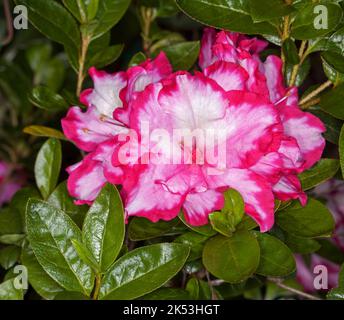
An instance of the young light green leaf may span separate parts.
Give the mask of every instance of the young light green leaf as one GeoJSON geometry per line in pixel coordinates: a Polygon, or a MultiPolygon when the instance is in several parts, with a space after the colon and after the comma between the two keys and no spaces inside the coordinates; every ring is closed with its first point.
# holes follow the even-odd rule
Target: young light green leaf
{"type": "Polygon", "coordinates": [[[70,240],[75,239],[81,242],[82,237],[81,232],[68,215],[52,206],[48,203],[43,201],[31,199],[28,203],[26,216],[27,222],[28,237],[34,253],[37,259],[49,276],[53,278],[56,282],[67,290],[80,292],[90,296],[94,282],[94,275],[91,268],[80,259],[70,240]]]}
{"type": "Polygon", "coordinates": [[[121,250],[124,239],[125,228],[124,215],[124,211],[121,199],[118,191],[114,186],[107,184],[103,189],[91,207],[86,216],[83,227],[82,236],[83,242],[86,246],[93,256],[96,262],[100,267],[99,271],[104,272],[112,265],[121,250]]]}
{"type": "Polygon", "coordinates": [[[61,144],[59,140],[52,138],[44,143],[39,152],[37,156],[34,169],[35,173],[36,183],[44,199],[47,199],[56,186],[60,172],[62,157],[61,144]]]}
{"type": "Polygon", "coordinates": [[[161,243],[145,247],[141,247],[130,252],[119,259],[114,264],[103,277],[100,288],[99,299],[114,300],[127,300],[137,298],[151,292],[160,287],[170,279],[177,274],[179,270],[183,267],[189,254],[189,248],[183,245],[174,243],[161,243]]]}
{"type": "Polygon", "coordinates": [[[96,272],[100,269],[99,265],[97,263],[92,255],[92,254],[84,244],[80,242],[75,239],[71,239],[72,243],[80,258],[82,260],[88,265],[96,272]]]}
{"type": "Polygon", "coordinates": [[[233,283],[244,281],[254,273],[259,265],[260,251],[257,240],[249,231],[238,231],[230,237],[226,237],[219,235],[210,239],[205,245],[203,253],[203,263],[207,270],[215,276],[228,282],[233,283]]]}

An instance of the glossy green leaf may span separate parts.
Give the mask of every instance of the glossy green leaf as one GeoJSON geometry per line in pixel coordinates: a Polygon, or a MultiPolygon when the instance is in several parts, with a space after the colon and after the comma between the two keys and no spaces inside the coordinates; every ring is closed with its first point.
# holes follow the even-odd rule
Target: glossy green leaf
{"type": "Polygon", "coordinates": [[[21,252],[20,248],[16,246],[10,246],[0,249],[0,265],[6,270],[7,270],[14,266],[18,260],[21,252]]]}
{"type": "Polygon", "coordinates": [[[207,282],[196,278],[192,278],[187,282],[185,290],[186,288],[186,290],[189,294],[192,300],[211,300],[212,296],[212,291],[207,282]]]}
{"type": "Polygon", "coordinates": [[[43,137],[54,138],[62,140],[67,140],[63,133],[61,131],[51,128],[43,126],[35,125],[30,125],[32,126],[28,126],[23,129],[23,132],[34,136],[43,137]]]}
{"type": "Polygon", "coordinates": [[[307,205],[303,207],[296,201],[284,210],[279,211],[276,217],[276,222],[282,229],[291,234],[296,236],[308,238],[323,237],[327,237],[332,234],[334,227],[334,221],[332,215],[326,207],[325,205],[315,199],[309,198],[307,205]]]}
{"type": "Polygon", "coordinates": [[[189,254],[189,248],[180,244],[162,243],[136,249],[130,252],[119,259],[115,263],[104,276],[101,284],[99,298],[112,300],[123,299],[133,299],[149,293],[160,287],[170,279],[177,274],[179,270],[183,267],[189,254]]]}
{"type": "Polygon", "coordinates": [[[313,253],[317,251],[321,248],[321,246],[319,242],[313,239],[297,237],[288,233],[286,233],[285,238],[285,242],[287,245],[294,253],[307,254],[313,253]]]}
{"type": "Polygon", "coordinates": [[[147,59],[144,53],[140,52],[139,52],[135,54],[131,59],[128,65],[128,67],[136,66],[140,64],[146,60],[147,59]]]}
{"type": "Polygon", "coordinates": [[[116,258],[121,250],[124,239],[125,230],[124,211],[121,199],[118,191],[114,186],[107,184],[103,189],[91,207],[86,216],[83,227],[82,236],[83,242],[93,256],[94,259],[100,267],[100,271],[104,272],[109,268],[116,258]]]}
{"type": "Polygon", "coordinates": [[[180,70],[189,70],[195,63],[197,61],[200,49],[200,45],[199,41],[192,41],[188,42],[183,42],[171,45],[163,49],[172,65],[172,66],[175,71],[180,70]]]}
{"type": "Polygon", "coordinates": [[[75,205],[74,200],[69,194],[67,187],[67,182],[65,181],[61,183],[57,187],[51,194],[47,200],[51,205],[58,209],[60,209],[70,216],[75,223],[80,227],[83,225],[84,219],[89,208],[87,205],[75,205]]]}
{"type": "Polygon", "coordinates": [[[250,9],[247,1],[242,1],[232,0],[228,1],[224,0],[176,0],[177,5],[179,6],[181,10],[192,18],[204,24],[212,26],[217,28],[221,28],[233,31],[250,34],[254,34],[277,35],[277,30],[270,23],[264,22],[254,23],[250,15],[250,9]]]}
{"type": "Polygon", "coordinates": [[[232,237],[226,237],[219,235],[210,239],[205,245],[203,253],[203,263],[208,271],[217,277],[231,283],[237,283],[245,280],[255,272],[259,264],[260,252],[259,245],[254,235],[253,235],[247,231],[239,231],[234,233],[232,237]]]}
{"type": "Polygon", "coordinates": [[[59,140],[51,138],[44,143],[39,152],[37,156],[34,169],[35,173],[36,183],[44,199],[45,199],[49,196],[56,186],[60,172],[62,157],[61,145],[59,140]]]}
{"type": "Polygon", "coordinates": [[[0,243],[10,245],[22,246],[23,242],[25,239],[25,234],[3,234],[5,235],[0,235],[0,243]]]}
{"type": "Polygon", "coordinates": [[[298,50],[295,43],[291,38],[288,38],[283,42],[282,49],[287,62],[293,65],[299,64],[300,58],[298,54],[298,50]]]}
{"type": "Polygon", "coordinates": [[[59,293],[58,293],[54,299],[54,300],[67,301],[76,301],[89,300],[90,298],[86,296],[81,293],[77,292],[64,291],[59,293]]]}
{"type": "Polygon", "coordinates": [[[95,19],[97,22],[96,27],[93,33],[93,38],[97,38],[102,35],[108,31],[119,22],[119,21],[127,10],[130,4],[131,0],[103,0],[99,2],[99,7],[95,19]]]}
{"type": "Polygon", "coordinates": [[[46,0],[37,0],[33,1],[27,0],[15,0],[16,4],[25,6],[28,10],[29,21],[41,32],[46,36],[52,40],[69,47],[73,46],[74,47],[79,48],[80,44],[80,33],[76,22],[70,13],[60,4],[56,1],[46,0]]]}
{"type": "Polygon", "coordinates": [[[337,70],[324,59],[322,59],[323,67],[325,74],[328,78],[330,80],[336,85],[340,84],[340,83],[344,82],[344,73],[342,73],[337,70]]]}
{"type": "Polygon", "coordinates": [[[96,273],[100,268],[98,264],[94,259],[94,258],[92,254],[84,244],[74,239],[72,239],[72,243],[79,256],[81,260],[91,267],[96,273]]]}
{"type": "Polygon", "coordinates": [[[279,18],[287,15],[294,11],[293,6],[287,5],[285,1],[281,0],[262,0],[258,1],[254,0],[249,0],[250,13],[252,17],[254,22],[268,21],[270,20],[279,18]]]}
{"type": "Polygon", "coordinates": [[[107,47],[104,48],[92,56],[90,60],[88,61],[88,65],[89,67],[93,66],[97,68],[103,68],[111,64],[117,60],[120,56],[123,50],[124,46],[124,45],[119,44],[121,45],[115,45],[107,47]]]}
{"type": "Polygon", "coordinates": [[[341,73],[344,73],[344,65],[343,54],[341,53],[334,52],[330,51],[326,51],[321,54],[322,59],[326,61],[332,68],[341,73]]]}
{"type": "Polygon", "coordinates": [[[42,109],[46,110],[50,112],[56,112],[69,109],[68,108],[68,104],[61,95],[55,93],[54,91],[47,87],[41,86],[34,88],[29,98],[30,102],[36,106],[42,109]]]}
{"type": "Polygon", "coordinates": [[[324,9],[317,13],[315,7],[320,3],[307,3],[302,9],[298,10],[293,22],[291,30],[291,37],[301,40],[306,40],[323,36],[334,30],[342,18],[343,12],[341,8],[338,4],[332,3],[327,3],[326,6],[327,11],[325,14],[321,15],[324,11],[324,9]]]}
{"type": "Polygon", "coordinates": [[[344,120],[344,83],[342,83],[335,88],[327,92],[321,97],[320,106],[323,111],[328,113],[334,117],[339,119],[344,120]]]}
{"type": "Polygon", "coordinates": [[[47,273],[51,277],[61,286],[70,291],[76,291],[88,295],[91,293],[93,287],[94,275],[90,267],[85,264],[79,257],[70,240],[75,239],[81,242],[81,232],[68,215],[52,206],[46,202],[38,200],[30,200],[27,207],[27,227],[30,243],[37,259],[47,273]]]}
{"type": "Polygon", "coordinates": [[[23,226],[21,217],[18,211],[14,210],[12,210],[9,208],[5,208],[0,210],[0,235],[17,234],[21,233],[23,229],[23,226]]]}
{"type": "Polygon", "coordinates": [[[161,288],[139,298],[139,300],[190,300],[190,296],[188,292],[186,290],[178,288],[161,288]]]}
{"type": "Polygon", "coordinates": [[[14,285],[14,279],[10,279],[0,284],[0,300],[23,300],[23,290],[21,289],[16,289],[14,285]]]}
{"type": "Polygon", "coordinates": [[[187,223],[183,214],[182,213],[178,215],[179,219],[189,228],[193,231],[198,233],[209,237],[215,235],[217,232],[212,228],[210,224],[205,225],[197,227],[195,226],[193,226],[187,223]]]}
{"type": "Polygon", "coordinates": [[[45,299],[49,300],[53,300],[57,294],[63,291],[63,288],[54,281],[44,270],[37,260],[32,250],[28,248],[24,248],[22,251],[21,260],[22,264],[27,268],[28,274],[28,280],[30,284],[39,295],[45,299]]]}
{"type": "Polygon", "coordinates": [[[178,218],[169,221],[165,221],[161,220],[155,223],[145,218],[135,217],[130,221],[128,230],[129,238],[133,241],[137,241],[146,240],[166,235],[174,234],[173,228],[177,226],[179,222],[178,218]]]}
{"type": "Polygon", "coordinates": [[[340,166],[338,159],[321,159],[318,163],[308,170],[305,171],[298,176],[301,182],[302,190],[306,191],[326,181],[334,176],[338,170],[340,166]]]}
{"type": "Polygon", "coordinates": [[[255,273],[265,276],[269,276],[278,277],[286,276],[295,271],[296,266],[294,257],[291,251],[285,244],[275,237],[265,233],[254,232],[254,234],[257,238],[259,244],[260,250],[260,258],[259,265],[255,273]]]}
{"type": "Polygon", "coordinates": [[[192,261],[202,257],[202,253],[204,245],[206,241],[209,237],[198,233],[192,232],[186,232],[174,240],[175,243],[180,243],[186,245],[190,247],[190,254],[188,258],[188,261],[192,261]]]}

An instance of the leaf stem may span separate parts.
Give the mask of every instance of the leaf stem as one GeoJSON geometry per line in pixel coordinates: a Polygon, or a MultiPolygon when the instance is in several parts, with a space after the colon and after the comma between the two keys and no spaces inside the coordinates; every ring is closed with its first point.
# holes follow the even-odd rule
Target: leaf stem
{"type": "Polygon", "coordinates": [[[85,77],[85,70],[86,58],[89,45],[91,40],[89,35],[82,35],[82,43],[79,58],[79,66],[78,77],[76,94],[78,98],[79,97],[81,93],[83,84],[85,77]]]}
{"type": "Polygon", "coordinates": [[[299,51],[299,55],[300,61],[298,64],[294,65],[290,79],[289,84],[290,87],[295,85],[295,84],[299,70],[301,66],[306,58],[308,54],[306,50],[307,40],[303,40],[301,43],[301,45],[299,51]]]}
{"type": "Polygon", "coordinates": [[[322,300],[321,298],[308,294],[299,290],[283,284],[281,279],[272,278],[268,278],[268,280],[274,283],[279,287],[295,294],[301,297],[305,298],[309,300],[322,300]]]}
{"type": "Polygon", "coordinates": [[[314,98],[319,94],[333,84],[332,83],[330,80],[327,81],[318,87],[318,88],[311,92],[299,102],[301,106],[306,104],[306,103],[310,101],[314,98]]]}
{"type": "Polygon", "coordinates": [[[101,281],[101,276],[102,275],[98,274],[97,273],[95,283],[95,287],[92,297],[93,300],[98,300],[99,293],[100,289],[101,281]]]}

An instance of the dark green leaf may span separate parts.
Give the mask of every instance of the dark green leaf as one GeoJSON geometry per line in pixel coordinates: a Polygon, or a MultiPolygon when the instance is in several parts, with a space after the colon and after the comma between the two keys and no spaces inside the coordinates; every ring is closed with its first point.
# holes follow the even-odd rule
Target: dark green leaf
{"type": "Polygon", "coordinates": [[[287,245],[294,253],[307,254],[313,253],[319,250],[321,246],[317,240],[311,239],[294,236],[288,233],[286,233],[285,238],[285,242],[287,245]]]}
{"type": "Polygon", "coordinates": [[[87,295],[91,293],[93,287],[94,275],[90,267],[85,264],[79,257],[70,240],[75,239],[81,242],[81,232],[68,215],[45,202],[37,200],[29,200],[27,208],[27,225],[29,240],[35,255],[45,271],[59,284],[67,290],[80,292],[87,295]]]}
{"type": "Polygon", "coordinates": [[[50,300],[54,299],[57,294],[63,291],[62,287],[61,287],[46,273],[42,267],[38,262],[32,250],[28,248],[24,248],[22,252],[21,259],[22,264],[27,268],[28,272],[28,279],[30,284],[35,290],[39,295],[45,299],[50,300]]]}
{"type": "Polygon", "coordinates": [[[104,48],[92,56],[92,58],[88,61],[88,65],[89,67],[93,66],[97,68],[103,68],[111,64],[117,60],[120,56],[123,50],[124,46],[124,45],[119,44],[121,45],[115,45],[108,47],[104,48]]]}
{"type": "Polygon", "coordinates": [[[161,243],[136,249],[130,252],[119,259],[115,263],[104,276],[102,280],[99,297],[101,299],[108,299],[112,300],[123,299],[134,299],[150,292],[160,287],[170,279],[177,274],[180,269],[184,266],[189,253],[189,248],[180,244],[161,243]]]}
{"type": "Polygon", "coordinates": [[[63,300],[70,301],[75,301],[84,300],[88,300],[90,299],[86,296],[78,292],[63,291],[63,292],[58,293],[54,299],[55,300],[60,300],[65,301],[63,300]]]}
{"type": "Polygon", "coordinates": [[[260,258],[259,265],[255,273],[265,276],[269,276],[278,277],[286,276],[295,271],[296,266],[294,258],[292,253],[288,247],[282,242],[278,239],[268,234],[258,233],[260,232],[254,232],[259,244],[260,250],[260,258]]]}
{"type": "Polygon", "coordinates": [[[260,251],[258,243],[255,237],[247,231],[238,231],[228,238],[221,235],[211,238],[205,245],[203,253],[203,263],[209,272],[215,276],[228,282],[233,283],[244,281],[255,272],[259,264],[260,251]]]}
{"type": "Polygon", "coordinates": [[[250,12],[254,22],[266,21],[282,17],[287,15],[294,11],[293,6],[287,5],[285,1],[281,0],[262,0],[258,1],[254,0],[249,0],[250,12]]]}
{"type": "Polygon", "coordinates": [[[342,83],[335,88],[327,92],[321,97],[320,106],[323,111],[328,113],[336,118],[343,120],[344,120],[344,83],[342,83]]]}
{"type": "Polygon", "coordinates": [[[338,170],[340,166],[338,159],[321,159],[318,163],[308,170],[300,174],[299,177],[302,186],[302,190],[306,191],[326,181],[334,176],[338,170]]]}
{"type": "Polygon", "coordinates": [[[187,291],[183,289],[177,288],[161,288],[139,298],[139,300],[190,300],[190,297],[187,291]]]}
{"type": "Polygon", "coordinates": [[[39,152],[36,159],[35,166],[35,173],[36,183],[44,199],[47,199],[56,186],[60,172],[62,157],[61,145],[59,140],[52,138],[44,143],[39,152]]]}
{"type": "Polygon", "coordinates": [[[334,227],[334,221],[332,216],[328,209],[319,201],[310,198],[306,206],[304,208],[296,201],[291,205],[285,209],[278,212],[276,219],[277,224],[284,230],[293,235],[306,238],[327,237],[332,234],[334,227]]]}
{"type": "Polygon", "coordinates": [[[207,282],[204,281],[196,278],[191,278],[188,282],[186,286],[186,291],[190,293],[189,294],[192,300],[211,300],[212,296],[212,292],[207,282]]]}
{"type": "Polygon", "coordinates": [[[21,252],[20,248],[16,246],[9,246],[2,249],[0,249],[0,265],[6,270],[7,270],[14,266],[18,260],[21,252]]]}
{"type": "Polygon", "coordinates": [[[37,87],[35,87],[29,97],[30,102],[35,105],[35,106],[48,111],[52,112],[56,112],[60,111],[67,110],[69,106],[68,105],[67,103],[61,95],[55,93],[54,91],[47,87],[41,86],[37,87]]]}
{"type": "Polygon", "coordinates": [[[118,191],[114,186],[107,184],[103,189],[91,207],[86,216],[83,227],[82,236],[83,242],[93,256],[94,260],[100,268],[100,272],[104,272],[109,268],[116,258],[121,250],[124,239],[125,230],[124,211],[121,199],[118,191]]]}
{"type": "Polygon", "coordinates": [[[197,60],[199,54],[200,46],[199,41],[194,41],[190,42],[183,42],[172,45],[163,49],[172,65],[172,66],[175,71],[180,70],[188,70],[194,65],[197,60]]]}
{"type": "Polygon", "coordinates": [[[180,236],[175,239],[174,242],[179,243],[181,243],[190,247],[190,254],[188,258],[188,261],[192,261],[202,257],[202,253],[204,245],[206,241],[209,237],[198,233],[192,232],[186,232],[180,236]]]}
{"type": "Polygon", "coordinates": [[[9,208],[5,208],[0,210],[0,235],[17,234],[21,233],[23,229],[23,226],[21,217],[18,211],[14,210],[12,210],[9,208]]]}

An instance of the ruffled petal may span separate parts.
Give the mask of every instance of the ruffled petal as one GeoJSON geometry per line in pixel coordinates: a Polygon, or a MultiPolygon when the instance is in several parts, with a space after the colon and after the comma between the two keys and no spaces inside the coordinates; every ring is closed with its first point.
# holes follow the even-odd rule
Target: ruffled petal
{"type": "Polygon", "coordinates": [[[224,197],[222,193],[214,190],[208,190],[204,192],[194,193],[189,193],[186,197],[185,201],[183,205],[183,210],[186,221],[191,225],[195,226],[199,226],[204,225],[208,223],[208,215],[213,212],[222,209],[224,205],[224,197]]]}
{"type": "Polygon", "coordinates": [[[281,177],[281,178],[273,187],[273,191],[276,196],[279,200],[286,201],[294,199],[299,199],[301,204],[304,205],[307,203],[307,195],[302,191],[301,184],[299,180],[296,175],[285,175],[281,177]]]}
{"type": "Polygon", "coordinates": [[[120,93],[122,89],[126,87],[127,83],[126,76],[124,72],[120,72],[113,74],[109,74],[103,71],[99,71],[93,67],[88,71],[93,80],[94,84],[94,89],[87,89],[81,94],[80,99],[82,103],[88,106],[95,106],[99,113],[107,116],[111,118],[115,109],[122,106],[122,102],[120,98],[120,93]]]}
{"type": "Polygon", "coordinates": [[[203,34],[201,42],[201,46],[199,60],[199,65],[203,70],[209,66],[214,62],[215,62],[215,59],[213,55],[212,48],[216,40],[216,30],[212,28],[205,28],[203,34]]]}
{"type": "Polygon", "coordinates": [[[105,116],[101,115],[95,107],[91,106],[84,112],[78,107],[74,107],[70,108],[65,118],[61,120],[63,131],[67,138],[71,140],[81,149],[89,152],[95,150],[98,144],[103,142],[113,137],[119,133],[125,132],[128,130],[120,123],[105,116]]]}

